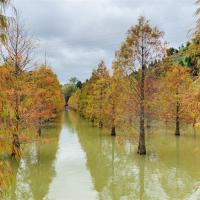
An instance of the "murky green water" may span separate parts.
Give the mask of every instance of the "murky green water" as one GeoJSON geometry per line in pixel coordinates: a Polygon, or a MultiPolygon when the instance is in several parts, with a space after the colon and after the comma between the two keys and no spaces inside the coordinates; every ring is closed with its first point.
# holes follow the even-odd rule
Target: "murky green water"
{"type": "Polygon", "coordinates": [[[9,194],[9,199],[16,200],[86,200],[139,200],[193,200],[200,199],[200,136],[191,129],[184,129],[184,135],[177,139],[173,134],[173,129],[167,128],[158,129],[156,128],[148,130],[147,135],[147,143],[149,154],[145,157],[141,157],[136,154],[137,144],[137,139],[125,140],[123,137],[111,138],[106,132],[90,126],[86,121],[73,112],[64,113],[62,122],[58,122],[56,125],[43,130],[43,136],[51,141],[41,144],[33,144],[25,146],[23,159],[18,163],[12,163],[13,173],[13,185],[9,194]]]}

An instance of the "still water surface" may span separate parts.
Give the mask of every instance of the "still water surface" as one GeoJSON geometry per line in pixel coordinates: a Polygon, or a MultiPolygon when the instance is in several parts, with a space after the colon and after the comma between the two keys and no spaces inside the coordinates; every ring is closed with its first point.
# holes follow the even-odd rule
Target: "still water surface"
{"type": "Polygon", "coordinates": [[[43,130],[43,136],[47,141],[40,144],[30,144],[24,147],[24,155],[19,163],[12,162],[13,174],[13,182],[8,199],[15,200],[169,200],[196,200],[200,199],[200,137],[198,132],[195,133],[192,128],[184,129],[184,135],[177,139],[173,134],[173,129],[167,128],[157,129],[150,129],[147,133],[147,143],[149,154],[145,157],[141,157],[136,154],[137,144],[137,140],[125,140],[123,137],[111,138],[106,130],[101,130],[92,126],[85,120],[72,111],[64,113],[61,121],[43,130]]]}

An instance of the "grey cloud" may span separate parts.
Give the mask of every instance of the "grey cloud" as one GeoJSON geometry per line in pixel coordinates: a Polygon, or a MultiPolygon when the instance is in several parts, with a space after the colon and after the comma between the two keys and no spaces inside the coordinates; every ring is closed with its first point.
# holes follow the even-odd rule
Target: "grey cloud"
{"type": "Polygon", "coordinates": [[[131,25],[134,25],[139,15],[144,15],[151,20],[152,24],[159,26],[160,29],[166,32],[166,39],[172,46],[179,46],[187,40],[187,33],[194,25],[195,19],[193,14],[195,10],[194,2],[190,0],[181,0],[177,1],[171,0],[87,0],[28,0],[15,0],[15,6],[22,11],[26,24],[31,31],[40,41],[40,52],[38,56],[38,60],[44,60],[44,49],[47,49],[48,60],[54,70],[62,83],[67,81],[72,76],[76,76],[82,80],[88,78],[94,67],[98,64],[101,59],[104,59],[109,67],[113,58],[115,50],[119,48],[120,44],[125,37],[127,31],[131,25]]]}

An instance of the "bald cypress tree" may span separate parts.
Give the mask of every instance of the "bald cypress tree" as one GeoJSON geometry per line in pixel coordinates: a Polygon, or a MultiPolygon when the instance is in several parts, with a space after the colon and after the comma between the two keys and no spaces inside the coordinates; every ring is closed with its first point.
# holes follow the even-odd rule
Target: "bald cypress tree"
{"type": "Polygon", "coordinates": [[[94,103],[93,108],[94,106],[93,112],[94,110],[94,115],[98,122],[98,126],[101,128],[103,127],[103,123],[105,112],[105,105],[107,94],[107,92],[109,85],[110,78],[109,73],[105,65],[104,61],[101,61],[101,62],[98,66],[97,70],[95,70],[93,75],[96,77],[92,85],[93,97],[93,101],[94,103]]]}
{"type": "Polygon", "coordinates": [[[137,24],[129,29],[127,37],[121,47],[120,52],[119,50],[118,55],[124,63],[124,69],[128,74],[133,74],[135,70],[139,69],[140,77],[140,92],[139,96],[140,108],[140,132],[139,137],[138,154],[146,154],[145,137],[145,124],[144,126],[145,118],[145,89],[144,91],[145,85],[145,74],[146,70],[151,63],[162,58],[164,55],[164,44],[163,37],[164,33],[160,31],[157,27],[152,27],[148,21],[144,17],[140,17],[137,24]]]}

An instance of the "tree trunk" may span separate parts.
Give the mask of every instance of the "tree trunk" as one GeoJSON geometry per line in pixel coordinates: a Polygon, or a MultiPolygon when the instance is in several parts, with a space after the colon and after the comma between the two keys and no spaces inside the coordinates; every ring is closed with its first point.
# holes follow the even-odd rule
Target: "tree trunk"
{"type": "Polygon", "coordinates": [[[196,123],[196,117],[195,119],[194,117],[192,126],[195,127],[196,123]]]}
{"type": "Polygon", "coordinates": [[[12,155],[11,153],[12,157],[20,157],[20,145],[19,138],[18,134],[14,133],[16,134],[13,134],[12,150],[12,155]]]}
{"type": "Polygon", "coordinates": [[[116,136],[116,129],[114,125],[111,130],[111,136],[116,136]]]}
{"type": "Polygon", "coordinates": [[[116,136],[116,132],[115,121],[115,106],[113,102],[112,107],[112,116],[113,114],[112,119],[112,125],[111,132],[111,136],[116,136]]]}
{"type": "Polygon", "coordinates": [[[39,137],[41,137],[42,133],[42,128],[41,130],[42,124],[42,120],[43,119],[39,118],[38,123],[38,128],[37,132],[39,137]]]}
{"type": "Polygon", "coordinates": [[[140,102],[140,133],[139,140],[138,151],[137,153],[141,155],[145,155],[146,154],[145,139],[145,135],[144,118],[144,89],[145,73],[145,65],[142,65],[142,71],[141,84],[140,89],[141,93],[140,102]]]}
{"type": "MultiPolygon", "coordinates": [[[[176,136],[180,136],[180,126],[179,113],[180,106],[179,103],[178,98],[177,96],[176,109],[176,129],[175,134],[176,136]]],[[[178,93],[177,91],[177,95],[178,97],[178,93]]]]}
{"type": "Polygon", "coordinates": [[[95,121],[93,116],[91,119],[92,126],[95,126],[95,123],[94,125],[95,121]]]}
{"type": "Polygon", "coordinates": [[[41,137],[42,131],[41,132],[41,127],[39,127],[37,132],[38,132],[39,137],[41,137]]]}
{"type": "Polygon", "coordinates": [[[16,131],[20,130],[19,129],[19,123],[20,119],[19,112],[19,98],[17,93],[14,95],[16,95],[15,99],[16,97],[15,102],[15,109],[16,115],[15,113],[16,121],[16,131]]]}
{"type": "Polygon", "coordinates": [[[101,121],[99,121],[99,128],[103,128],[103,122],[101,121]]]}
{"type": "Polygon", "coordinates": [[[15,99],[16,97],[15,102],[15,109],[16,115],[15,113],[16,123],[16,132],[18,132],[13,134],[12,148],[12,152],[11,156],[16,158],[19,157],[20,157],[20,145],[18,133],[19,129],[19,123],[20,119],[19,112],[19,97],[17,93],[16,92],[15,96],[16,94],[15,99]]]}
{"type": "Polygon", "coordinates": [[[149,128],[147,129],[151,128],[150,122],[151,124],[150,119],[147,118],[146,124],[146,128],[149,128]]]}

